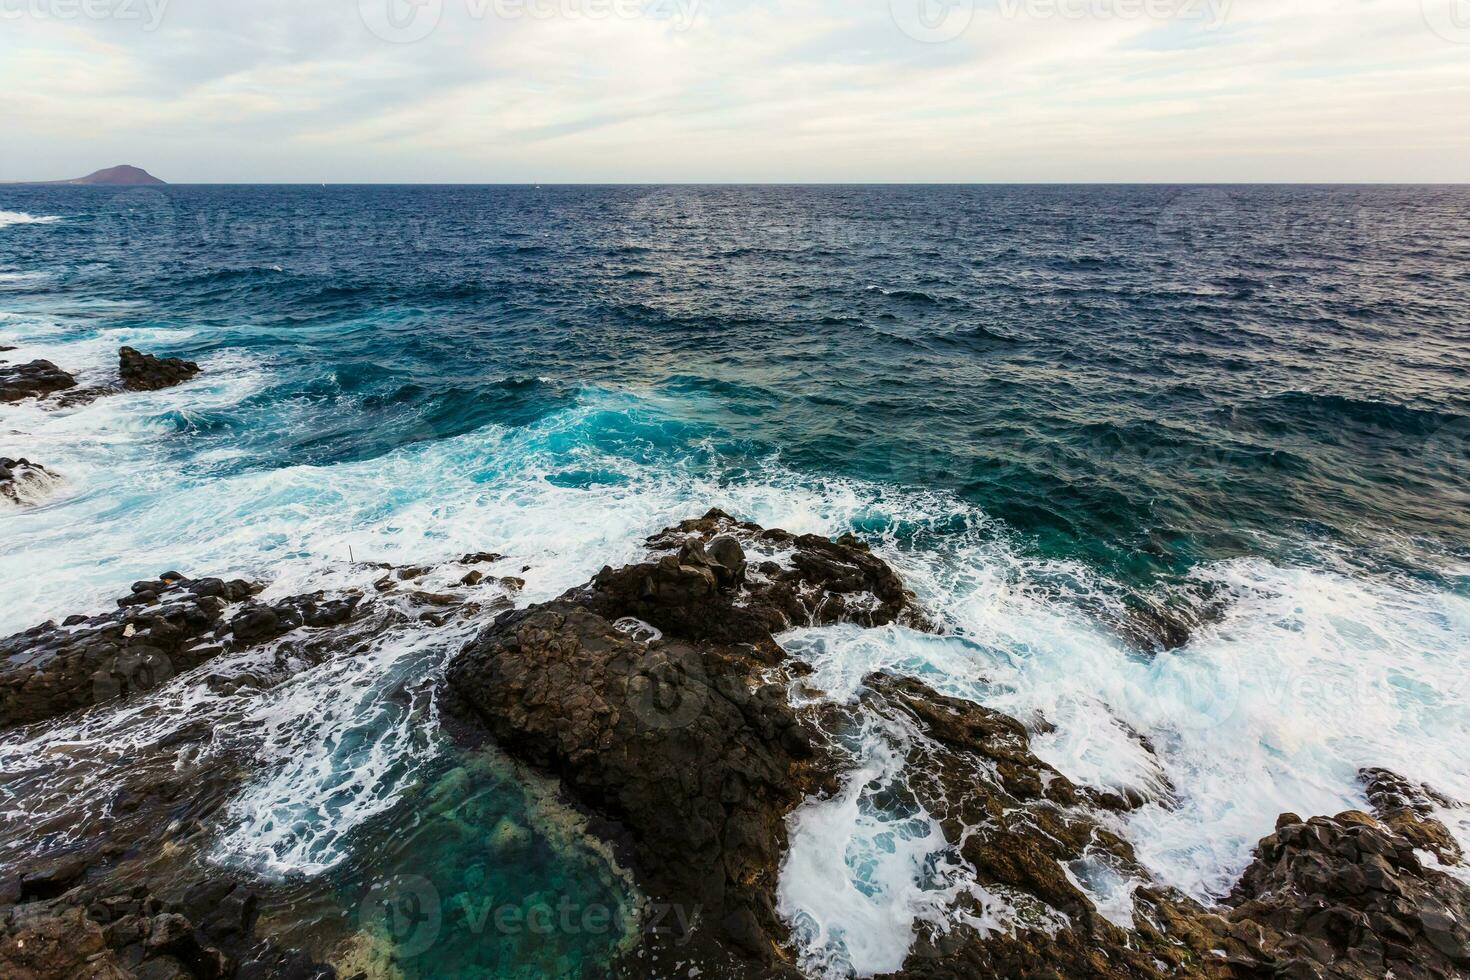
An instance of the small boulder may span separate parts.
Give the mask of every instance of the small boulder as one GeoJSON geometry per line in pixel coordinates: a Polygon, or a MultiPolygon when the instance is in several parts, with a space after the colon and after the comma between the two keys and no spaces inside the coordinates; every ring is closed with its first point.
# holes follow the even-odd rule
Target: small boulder
{"type": "Polygon", "coordinates": [[[48,360],[36,360],[26,364],[11,366],[0,366],[0,402],[17,402],[30,398],[42,399],[57,392],[73,388],[78,384],[73,376],[48,360]]]}
{"type": "Polygon", "coordinates": [[[140,352],[133,348],[125,346],[119,350],[119,374],[122,388],[132,391],[150,391],[168,388],[188,381],[200,373],[201,369],[197,363],[176,358],[161,358],[140,352]]]}

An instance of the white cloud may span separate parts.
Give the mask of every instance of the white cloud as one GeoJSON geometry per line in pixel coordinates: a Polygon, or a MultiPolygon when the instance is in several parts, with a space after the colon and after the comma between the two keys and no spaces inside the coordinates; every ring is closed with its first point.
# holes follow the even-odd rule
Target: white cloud
{"type": "MultiPolygon", "coordinates": [[[[391,43],[373,35],[354,0],[314,4],[261,0],[249,4],[170,0],[155,32],[136,20],[38,17],[29,11],[61,0],[0,0],[0,84],[11,94],[0,114],[8,145],[0,177],[38,180],[129,161],[171,180],[964,180],[1470,180],[1470,129],[1460,122],[1470,80],[1470,48],[1430,28],[1420,0],[1229,0],[1222,24],[1106,14],[1113,2],[1141,4],[1167,0],[1058,0],[1062,9],[1045,0],[979,0],[952,41],[921,44],[894,24],[889,0],[682,0],[673,17],[475,16],[500,0],[420,0],[443,8],[435,29],[417,43],[391,43]],[[697,2],[698,15],[687,26],[676,13],[697,2]],[[1058,9],[1090,11],[1071,19],[1058,9]]],[[[524,0],[555,5],[590,0],[524,0]]]]}

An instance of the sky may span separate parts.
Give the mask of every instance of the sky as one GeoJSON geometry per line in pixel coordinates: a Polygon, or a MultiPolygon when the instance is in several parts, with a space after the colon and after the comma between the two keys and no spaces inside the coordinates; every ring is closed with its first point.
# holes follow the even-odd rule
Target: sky
{"type": "Polygon", "coordinates": [[[0,2],[0,180],[60,179],[128,162],[171,182],[599,182],[1470,181],[1470,0],[4,0],[0,2]]]}

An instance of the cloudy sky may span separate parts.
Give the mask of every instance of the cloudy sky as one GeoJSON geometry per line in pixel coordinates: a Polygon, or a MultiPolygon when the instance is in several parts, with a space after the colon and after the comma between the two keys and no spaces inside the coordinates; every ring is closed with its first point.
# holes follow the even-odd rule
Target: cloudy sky
{"type": "Polygon", "coordinates": [[[1470,0],[239,0],[0,0],[1,179],[51,179],[127,161],[172,181],[1397,181],[1470,180],[1470,0]]]}

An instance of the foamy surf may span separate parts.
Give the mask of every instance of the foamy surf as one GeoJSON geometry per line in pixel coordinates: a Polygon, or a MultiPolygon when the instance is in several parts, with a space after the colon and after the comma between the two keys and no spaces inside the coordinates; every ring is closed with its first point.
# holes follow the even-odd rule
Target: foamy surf
{"type": "MultiPolygon", "coordinates": [[[[950,632],[938,637],[898,628],[793,630],[781,642],[816,670],[807,683],[848,704],[873,670],[916,676],[943,693],[979,702],[1033,724],[1035,753],[1079,783],[1137,794],[1150,802],[1118,824],[1152,875],[1208,901],[1227,889],[1280,812],[1327,813],[1364,805],[1356,770],[1380,765],[1470,799],[1470,771],[1455,749],[1470,739],[1470,703],[1460,667],[1470,639],[1470,598],[1424,582],[1335,568],[1245,559],[1196,567],[1190,584],[1220,589],[1225,612],[1176,651],[1149,655],[1127,646],[1097,613],[1117,606],[1117,585],[1075,563],[1028,556],[983,512],[949,495],[863,480],[811,478],[773,460],[728,480],[717,455],[693,465],[684,446],[660,445],[678,402],[640,394],[587,388],[573,406],[521,427],[491,425],[452,438],[428,439],[372,459],[328,465],[227,466],[240,447],[188,452],[189,418],[230,410],[270,382],[266,364],[230,353],[217,355],[199,383],[58,413],[25,406],[13,416],[37,447],[32,454],[68,473],[68,495],[10,521],[0,571],[12,586],[0,630],[20,630],[60,613],[101,607],[130,581],[175,566],[189,573],[268,576],[274,595],[371,585],[359,562],[433,563],[479,549],[508,555],[504,572],[525,578],[520,604],[552,598],[606,566],[642,557],[644,535],[715,506],[766,525],[830,535],[853,529],[873,540],[950,632]],[[612,426],[631,441],[621,446],[597,438],[612,426]],[[600,473],[605,479],[567,483],[565,473],[600,473]]],[[[253,751],[256,769],[234,799],[212,857],[275,876],[324,874],[347,858],[353,832],[398,804],[418,768],[434,757],[432,708],[417,686],[467,634],[410,629],[388,634],[362,658],[318,665],[250,705],[213,695],[194,678],[179,678],[153,700],[61,724],[43,736],[0,739],[6,766],[51,753],[96,748],[84,786],[107,787],[127,760],[112,744],[153,745],[186,719],[217,719],[216,745],[253,751]]],[[[780,883],[781,906],[811,973],[866,976],[899,968],[919,929],[944,930],[962,894],[992,910],[986,928],[1007,928],[1006,901],[943,867],[949,842],[926,812],[893,819],[871,807],[869,783],[902,780],[902,732],[875,724],[862,739],[838,797],[809,803],[793,815],[790,853],[780,883]]],[[[1133,883],[1108,866],[1080,861],[1066,871],[1112,922],[1129,922],[1133,883]]],[[[100,370],[122,333],[77,340],[38,327],[25,335],[26,348],[100,370]]],[[[7,801],[6,821],[19,824],[47,795],[7,801]]],[[[280,426],[311,426],[311,406],[284,406],[280,426]]],[[[1470,847],[1470,822],[1456,811],[1445,822],[1470,847]]]]}
{"type": "Polygon", "coordinates": [[[0,228],[18,225],[40,225],[56,223],[63,219],[59,216],[42,215],[38,216],[23,212],[0,210],[0,228]]]}
{"type": "Polygon", "coordinates": [[[983,934],[1014,930],[1016,913],[1003,897],[980,886],[966,869],[938,822],[920,803],[897,810],[880,802],[884,797],[906,796],[904,763],[912,740],[923,737],[910,726],[890,718],[869,718],[854,742],[841,789],[833,798],[809,801],[788,817],[789,843],[777,890],[777,911],[789,924],[806,973],[822,977],[870,976],[900,971],[920,927],[946,933],[953,923],[953,905],[961,895],[971,898],[975,910],[965,912],[965,922],[983,934]]]}

